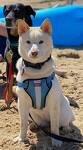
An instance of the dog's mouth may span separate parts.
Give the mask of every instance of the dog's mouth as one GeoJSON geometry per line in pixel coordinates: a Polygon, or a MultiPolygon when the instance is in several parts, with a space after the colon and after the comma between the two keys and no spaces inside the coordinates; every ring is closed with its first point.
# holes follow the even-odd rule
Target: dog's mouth
{"type": "Polygon", "coordinates": [[[16,19],[14,18],[6,18],[6,27],[11,29],[16,27],[16,19]]]}
{"type": "Polygon", "coordinates": [[[17,24],[17,20],[14,18],[6,18],[6,28],[10,30],[10,34],[16,37],[17,35],[18,37],[17,24]]]}

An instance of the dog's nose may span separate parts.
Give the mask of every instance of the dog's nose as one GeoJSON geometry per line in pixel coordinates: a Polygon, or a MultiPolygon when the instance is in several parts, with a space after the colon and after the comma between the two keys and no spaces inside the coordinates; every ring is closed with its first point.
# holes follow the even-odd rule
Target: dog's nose
{"type": "Polygon", "coordinates": [[[31,54],[34,58],[35,57],[38,55],[38,50],[39,52],[38,46],[35,44],[33,44],[31,50],[31,54]]]}
{"type": "Polygon", "coordinates": [[[38,51],[32,51],[31,53],[33,57],[36,57],[38,55],[38,51]]]}

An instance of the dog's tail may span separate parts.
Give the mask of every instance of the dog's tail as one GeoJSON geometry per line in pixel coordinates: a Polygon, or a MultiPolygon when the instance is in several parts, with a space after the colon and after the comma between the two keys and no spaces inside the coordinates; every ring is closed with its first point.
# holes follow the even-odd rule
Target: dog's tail
{"type": "Polygon", "coordinates": [[[73,98],[66,95],[67,99],[68,98],[70,105],[71,106],[75,108],[80,108],[79,105],[76,100],[73,99],[73,98]]]}

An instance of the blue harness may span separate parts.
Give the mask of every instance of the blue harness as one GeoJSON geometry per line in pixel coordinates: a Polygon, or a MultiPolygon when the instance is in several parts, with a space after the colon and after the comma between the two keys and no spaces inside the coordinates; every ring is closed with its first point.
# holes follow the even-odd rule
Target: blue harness
{"type": "Polygon", "coordinates": [[[32,100],[32,104],[35,109],[36,107],[36,103],[35,88],[35,83],[36,81],[40,81],[39,84],[38,82],[36,86],[40,86],[41,88],[41,110],[44,106],[45,108],[46,97],[52,86],[52,80],[54,79],[55,73],[53,73],[49,76],[44,78],[36,79],[27,79],[22,82],[18,82],[17,85],[19,87],[24,88],[24,89],[31,98],[32,100]]]}

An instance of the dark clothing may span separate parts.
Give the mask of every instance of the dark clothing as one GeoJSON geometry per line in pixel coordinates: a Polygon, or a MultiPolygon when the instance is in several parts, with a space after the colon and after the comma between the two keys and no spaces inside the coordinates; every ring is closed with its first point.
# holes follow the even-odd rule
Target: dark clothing
{"type": "Polygon", "coordinates": [[[4,54],[6,46],[6,40],[7,38],[3,36],[0,35],[0,53],[4,58],[4,54]]]}

